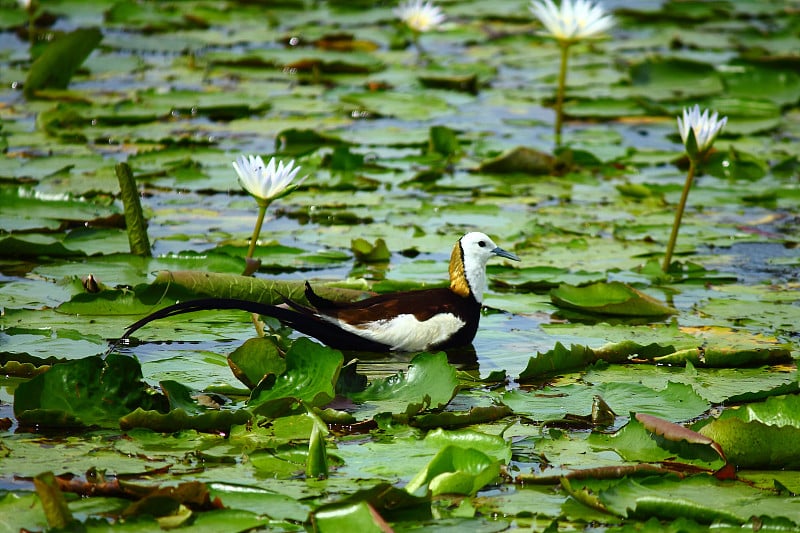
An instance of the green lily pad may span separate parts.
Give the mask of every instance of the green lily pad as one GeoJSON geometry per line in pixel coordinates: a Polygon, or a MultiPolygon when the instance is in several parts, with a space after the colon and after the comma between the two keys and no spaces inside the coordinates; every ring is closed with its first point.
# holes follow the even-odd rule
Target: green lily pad
{"type": "Polygon", "coordinates": [[[654,463],[671,460],[693,465],[711,470],[719,469],[725,464],[724,460],[706,444],[692,443],[684,441],[671,441],[657,435],[645,428],[643,424],[635,417],[631,417],[628,423],[613,434],[594,432],[588,437],[588,443],[594,450],[612,450],[620,455],[625,461],[634,462],[654,463]]]}
{"type": "Polygon", "coordinates": [[[320,345],[304,337],[296,340],[286,354],[286,370],[278,376],[267,376],[253,390],[247,404],[248,408],[257,414],[283,413],[293,402],[302,401],[307,407],[318,407],[329,403],[335,396],[335,387],[343,362],[343,356],[341,352],[320,345]]]}
{"type": "Polygon", "coordinates": [[[609,283],[597,283],[582,287],[577,287],[563,284],[551,291],[551,299],[555,305],[569,309],[574,309],[589,313],[620,316],[645,317],[661,317],[673,314],[677,314],[677,310],[634,288],[621,282],[611,282],[609,283]]]}
{"type": "Polygon", "coordinates": [[[317,510],[313,514],[313,520],[318,532],[333,532],[356,528],[360,531],[375,532],[387,531],[389,526],[373,508],[367,502],[361,501],[359,502],[327,506],[317,510]]]}
{"type": "Polygon", "coordinates": [[[602,491],[598,496],[599,500],[612,512],[621,516],[654,516],[673,521],[677,516],[687,518],[706,524],[719,521],[734,524],[749,524],[753,519],[753,509],[758,509],[757,514],[774,518],[781,517],[787,519],[794,525],[800,524],[800,514],[788,502],[788,497],[771,497],[743,483],[717,482],[713,477],[697,475],[684,480],[668,479],[650,479],[640,480],[626,479],[602,491]]]}
{"type": "Polygon", "coordinates": [[[286,368],[286,362],[275,340],[269,337],[256,337],[248,340],[228,356],[228,363],[235,376],[249,388],[253,388],[266,376],[271,374],[276,375],[282,374],[286,368]]]}
{"type": "Polygon", "coordinates": [[[700,424],[698,432],[718,442],[726,452],[731,463],[741,468],[760,469],[770,469],[797,468],[800,462],[800,397],[794,395],[772,397],[761,403],[749,404],[738,409],[728,409],[718,418],[709,422],[700,424]]]}
{"type": "Polygon", "coordinates": [[[631,87],[630,92],[639,96],[655,100],[672,100],[703,97],[721,93],[724,88],[723,82],[713,65],[679,58],[670,58],[656,57],[633,65],[630,69],[631,87]]]}
{"type": "Polygon", "coordinates": [[[427,352],[416,355],[409,365],[408,373],[373,381],[364,391],[349,395],[354,401],[362,403],[376,403],[380,409],[396,413],[414,414],[429,408],[438,409],[447,405],[456,393],[458,386],[455,368],[448,363],[444,351],[433,354],[427,352]]]}
{"type": "Polygon", "coordinates": [[[21,239],[13,236],[0,239],[0,257],[12,258],[31,257],[43,257],[60,258],[79,257],[85,255],[83,252],[66,247],[59,240],[43,238],[39,239],[35,238],[21,239]]]}
{"type": "Polygon", "coordinates": [[[53,365],[48,371],[20,384],[15,392],[14,410],[18,419],[25,424],[55,427],[67,427],[97,425],[117,428],[121,417],[140,407],[165,410],[164,397],[153,394],[142,380],[141,369],[137,360],[125,355],[110,353],[105,359],[95,356],[53,365]]]}
{"type": "Polygon", "coordinates": [[[560,419],[567,415],[587,416],[591,414],[595,396],[600,396],[618,415],[623,416],[632,411],[646,413],[676,422],[691,419],[707,411],[711,405],[699,396],[690,386],[680,383],[668,382],[663,389],[657,390],[634,383],[604,383],[589,387],[572,384],[563,386],[548,387],[532,391],[510,391],[502,395],[502,402],[513,409],[515,413],[524,415],[535,420],[547,421],[560,419]]]}
{"type": "Polygon", "coordinates": [[[492,459],[482,452],[474,448],[463,448],[453,445],[448,445],[441,449],[428,465],[409,481],[405,488],[411,494],[430,491],[433,496],[448,494],[458,494],[471,496],[497,477],[500,472],[500,462],[492,459]]]}
{"type": "Polygon", "coordinates": [[[207,432],[229,432],[232,426],[243,424],[249,421],[252,415],[249,411],[243,410],[232,411],[228,410],[205,411],[199,414],[188,412],[182,408],[172,409],[166,413],[138,408],[119,419],[119,424],[122,429],[145,428],[167,433],[181,430],[192,429],[207,432]]]}
{"type": "Polygon", "coordinates": [[[420,96],[415,94],[393,92],[381,93],[365,92],[367,93],[352,93],[341,96],[341,101],[346,105],[353,107],[353,112],[363,112],[380,116],[396,117],[408,120],[424,120],[450,113],[452,109],[447,102],[443,99],[431,94],[425,96],[425,106],[418,105],[420,96]]]}

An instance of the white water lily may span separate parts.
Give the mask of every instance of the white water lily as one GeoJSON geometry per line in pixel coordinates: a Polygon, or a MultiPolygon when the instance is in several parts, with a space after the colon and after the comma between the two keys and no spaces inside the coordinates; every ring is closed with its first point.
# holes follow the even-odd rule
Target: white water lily
{"type": "Polygon", "coordinates": [[[439,7],[433,5],[431,1],[413,0],[409,0],[394,9],[394,13],[414,32],[426,32],[440,25],[446,18],[439,7]]]}
{"type": "Polygon", "coordinates": [[[699,104],[691,108],[684,108],[683,113],[683,117],[677,117],[678,128],[683,142],[690,156],[707,151],[712,145],[716,137],[727,122],[727,116],[720,119],[717,112],[710,114],[710,110],[706,109],[701,114],[699,104]],[[695,146],[691,146],[689,133],[693,131],[695,146]]]}
{"type": "Polygon", "coordinates": [[[539,1],[533,0],[529,8],[542,23],[550,35],[562,42],[572,42],[595,37],[607,30],[613,25],[613,18],[605,13],[601,5],[587,0],[563,0],[558,8],[552,0],[545,0],[539,1]]]}
{"type": "Polygon", "coordinates": [[[275,157],[271,158],[266,168],[261,157],[251,155],[247,157],[241,156],[232,164],[238,175],[241,186],[261,203],[267,204],[287,191],[301,167],[294,167],[294,159],[285,166],[282,160],[276,163],[275,157]]]}
{"type": "Polygon", "coordinates": [[[689,108],[684,108],[682,117],[677,117],[678,128],[690,162],[686,179],[676,211],[672,229],[667,246],[661,270],[666,273],[670,270],[672,258],[688,196],[699,164],[702,160],[702,156],[710,149],[716,137],[727,122],[727,116],[720,119],[717,112],[712,113],[707,109],[701,113],[699,105],[689,108]]]}
{"type": "Polygon", "coordinates": [[[18,5],[19,3],[20,7],[26,10],[29,10],[31,6],[32,0],[18,0],[18,5]]]}
{"type": "Polygon", "coordinates": [[[261,157],[251,155],[247,157],[241,155],[232,164],[238,175],[240,185],[255,198],[259,206],[259,211],[254,230],[246,256],[246,260],[252,259],[267,209],[272,201],[291,192],[297,187],[290,185],[301,168],[294,166],[294,159],[285,166],[282,160],[277,162],[273,156],[266,167],[261,157]]]}

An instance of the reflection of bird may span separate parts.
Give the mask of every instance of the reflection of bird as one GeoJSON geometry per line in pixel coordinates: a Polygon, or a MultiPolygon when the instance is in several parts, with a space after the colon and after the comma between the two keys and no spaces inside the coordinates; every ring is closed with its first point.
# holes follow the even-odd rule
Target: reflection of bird
{"type": "Polygon", "coordinates": [[[472,232],[463,236],[454,247],[449,265],[450,283],[449,288],[436,288],[386,294],[348,303],[335,302],[316,295],[308,282],[304,291],[310,305],[306,306],[288,300],[284,307],[237,299],[207,298],[177,303],[157,311],[130,326],[123,337],[128,338],[132,333],[151,321],[183,313],[213,309],[239,309],[276,318],[281,322],[332,347],[344,350],[384,352],[389,351],[402,351],[409,352],[460,347],[471,343],[477,331],[483,294],[486,283],[486,265],[490,257],[494,255],[518,261],[516,255],[500,248],[484,233],[472,232]]]}

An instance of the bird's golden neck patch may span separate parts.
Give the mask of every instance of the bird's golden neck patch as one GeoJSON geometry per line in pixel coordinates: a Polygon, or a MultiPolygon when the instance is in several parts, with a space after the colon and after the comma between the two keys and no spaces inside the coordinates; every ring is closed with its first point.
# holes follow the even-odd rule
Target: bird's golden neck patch
{"type": "Polygon", "coordinates": [[[450,285],[450,289],[457,294],[461,296],[466,297],[471,294],[471,289],[468,281],[466,277],[464,265],[463,250],[459,240],[454,247],[451,256],[449,267],[450,285]]]}

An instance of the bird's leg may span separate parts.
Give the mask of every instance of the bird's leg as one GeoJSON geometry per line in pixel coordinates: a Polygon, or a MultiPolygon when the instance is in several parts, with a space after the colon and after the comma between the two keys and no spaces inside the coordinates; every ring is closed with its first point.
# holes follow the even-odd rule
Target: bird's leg
{"type": "Polygon", "coordinates": [[[254,325],[258,337],[265,337],[265,323],[262,321],[259,313],[251,313],[252,321],[254,325]]]}

